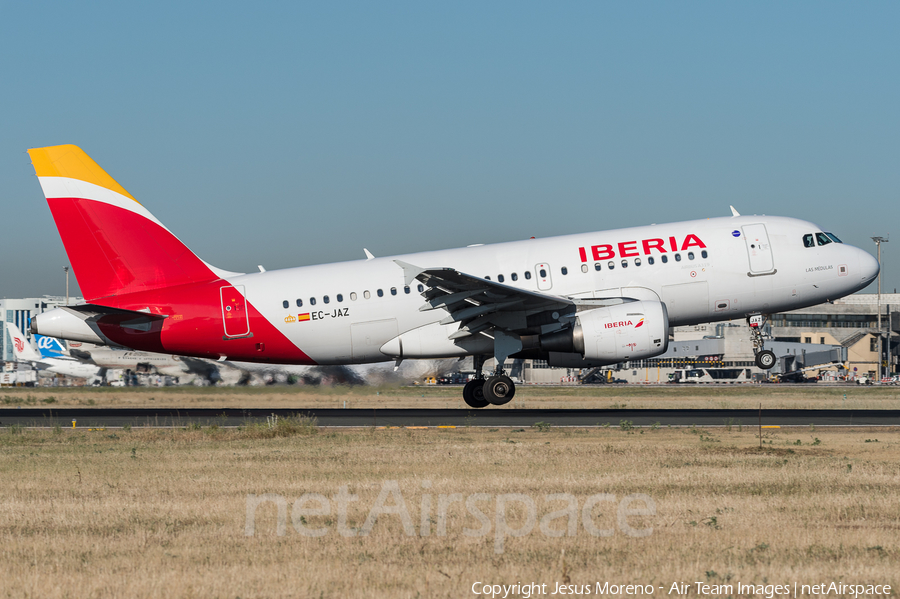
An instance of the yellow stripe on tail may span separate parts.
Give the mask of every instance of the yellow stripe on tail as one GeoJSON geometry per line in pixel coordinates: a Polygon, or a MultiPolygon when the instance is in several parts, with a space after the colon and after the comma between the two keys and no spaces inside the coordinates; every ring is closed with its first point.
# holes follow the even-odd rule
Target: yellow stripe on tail
{"type": "Polygon", "coordinates": [[[134,197],[130,194],[110,176],[80,148],[74,145],[62,145],[27,150],[29,154],[38,177],[65,177],[91,183],[121,194],[137,202],[134,197]]]}

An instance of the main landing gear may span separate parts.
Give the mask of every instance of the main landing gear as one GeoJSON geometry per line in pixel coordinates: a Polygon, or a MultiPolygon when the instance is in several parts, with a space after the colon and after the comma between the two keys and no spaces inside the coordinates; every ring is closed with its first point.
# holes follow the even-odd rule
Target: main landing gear
{"type": "Polygon", "coordinates": [[[750,328],[756,365],[761,369],[768,370],[772,368],[776,362],[776,355],[770,350],[764,349],[764,342],[761,330],[765,320],[764,315],[754,315],[747,318],[747,321],[750,328]]]}
{"type": "Polygon", "coordinates": [[[476,376],[466,384],[463,390],[463,396],[466,404],[473,408],[481,408],[491,405],[503,405],[512,400],[515,394],[515,384],[503,371],[502,367],[498,367],[492,376],[485,379],[482,371],[485,360],[484,356],[475,356],[474,361],[476,376]]]}

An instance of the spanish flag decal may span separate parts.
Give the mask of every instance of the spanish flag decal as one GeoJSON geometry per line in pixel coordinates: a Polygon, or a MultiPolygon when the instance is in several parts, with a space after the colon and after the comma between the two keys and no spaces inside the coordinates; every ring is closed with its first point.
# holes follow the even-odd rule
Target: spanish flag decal
{"type": "Polygon", "coordinates": [[[644,323],[644,318],[640,318],[642,319],[636,324],[634,328],[640,328],[644,323]]]}
{"type": "Polygon", "coordinates": [[[309,321],[310,319],[310,314],[308,313],[304,313],[302,314],[298,314],[297,318],[298,322],[309,321]]]}

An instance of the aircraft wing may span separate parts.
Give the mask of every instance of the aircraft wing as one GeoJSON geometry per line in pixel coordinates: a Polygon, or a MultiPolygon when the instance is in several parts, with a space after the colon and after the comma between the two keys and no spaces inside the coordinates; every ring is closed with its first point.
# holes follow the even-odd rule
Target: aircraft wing
{"type": "Polygon", "coordinates": [[[422,294],[427,302],[418,309],[423,311],[442,309],[449,314],[440,322],[444,325],[459,322],[461,327],[448,338],[459,339],[491,329],[497,329],[517,335],[547,333],[559,329],[573,317],[577,308],[576,302],[564,297],[547,295],[514,287],[464,273],[451,268],[422,268],[397,260],[397,264],[403,268],[407,286],[414,280],[420,281],[426,287],[422,294]]]}

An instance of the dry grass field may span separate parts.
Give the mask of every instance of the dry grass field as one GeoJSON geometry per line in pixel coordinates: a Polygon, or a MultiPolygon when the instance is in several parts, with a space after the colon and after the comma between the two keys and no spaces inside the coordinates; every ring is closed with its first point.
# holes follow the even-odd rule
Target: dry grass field
{"type": "MultiPolygon", "coordinates": [[[[297,386],[264,387],[70,388],[0,388],[0,407],[50,407],[233,408],[255,407],[264,408],[465,408],[461,387],[297,386]]],[[[750,385],[695,386],[661,385],[558,386],[552,387],[519,385],[514,401],[500,409],[533,408],[630,408],[634,409],[649,408],[757,408],[761,404],[765,409],[786,408],[811,409],[900,409],[900,387],[879,387],[757,384],[750,385]]]]}
{"type": "Polygon", "coordinates": [[[754,429],[621,429],[557,429],[539,426],[524,429],[332,430],[299,420],[281,421],[276,428],[87,431],[0,429],[0,597],[473,597],[472,584],[539,583],[549,595],[557,584],[589,585],[593,595],[596,583],[653,584],[656,596],[668,596],[673,582],[687,583],[687,595],[699,596],[695,582],[735,586],[731,596],[745,596],[735,585],[852,583],[900,585],[900,438],[888,429],[785,429],[764,431],[762,451],[754,429]],[[256,507],[253,534],[248,536],[248,496],[267,494],[285,499],[285,530],[278,536],[276,503],[256,507]],[[636,493],[651,497],[656,514],[617,516],[617,510],[648,507],[642,499],[630,504],[622,500],[636,493]],[[516,493],[534,502],[535,523],[524,536],[511,536],[517,530],[528,531],[527,506],[516,493]],[[380,505],[386,512],[362,535],[369,512],[380,505]],[[342,490],[358,497],[343,508],[338,503],[342,490]],[[410,517],[406,528],[399,509],[401,499],[410,517]],[[302,535],[298,530],[323,529],[323,536],[302,535]],[[547,494],[568,494],[568,499],[547,501],[547,494]],[[470,499],[474,512],[451,494],[470,499]],[[328,505],[309,497],[309,492],[323,495],[328,505]],[[575,511],[559,513],[572,501],[575,511]]]}

